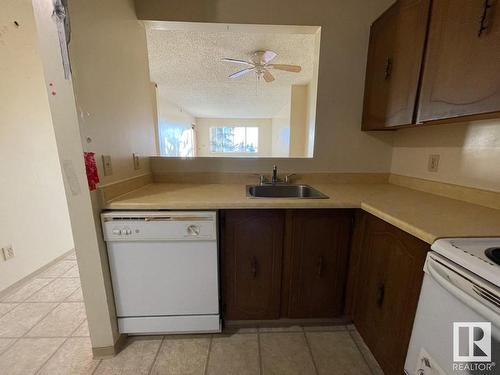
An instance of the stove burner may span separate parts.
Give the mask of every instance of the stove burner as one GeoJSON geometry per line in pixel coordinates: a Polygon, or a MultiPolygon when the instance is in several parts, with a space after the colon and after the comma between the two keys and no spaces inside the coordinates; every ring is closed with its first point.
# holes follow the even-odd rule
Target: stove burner
{"type": "Polygon", "coordinates": [[[485,251],[485,255],[491,260],[498,265],[500,265],[500,247],[493,247],[486,250],[485,251]]]}

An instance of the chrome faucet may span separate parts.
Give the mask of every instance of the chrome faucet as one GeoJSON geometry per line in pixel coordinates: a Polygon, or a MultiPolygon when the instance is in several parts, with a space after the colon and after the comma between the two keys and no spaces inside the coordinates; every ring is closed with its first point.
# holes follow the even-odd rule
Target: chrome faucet
{"type": "Polygon", "coordinates": [[[275,165],[273,165],[272,180],[271,179],[272,184],[276,184],[278,182],[277,171],[277,166],[275,165]]]}

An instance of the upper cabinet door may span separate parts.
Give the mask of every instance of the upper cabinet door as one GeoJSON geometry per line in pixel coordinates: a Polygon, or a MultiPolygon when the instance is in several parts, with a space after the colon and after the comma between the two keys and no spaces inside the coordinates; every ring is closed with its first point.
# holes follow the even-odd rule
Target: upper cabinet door
{"type": "Polygon", "coordinates": [[[430,4],[428,0],[399,0],[378,19],[374,22],[371,28],[365,86],[365,93],[362,126],[363,130],[379,130],[397,126],[412,124],[414,121],[416,100],[427,30],[430,4]]]}
{"type": "Polygon", "coordinates": [[[419,122],[470,115],[500,112],[500,0],[433,0],[431,23],[423,77],[418,118],[419,122]]]}

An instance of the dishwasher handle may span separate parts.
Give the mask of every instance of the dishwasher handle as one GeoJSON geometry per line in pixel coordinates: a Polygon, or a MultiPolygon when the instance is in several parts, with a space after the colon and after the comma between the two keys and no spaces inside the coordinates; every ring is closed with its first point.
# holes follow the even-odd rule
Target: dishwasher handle
{"type": "Polygon", "coordinates": [[[429,257],[427,261],[426,268],[429,274],[438,284],[457,298],[473,310],[475,311],[491,322],[495,326],[500,326],[500,317],[498,314],[470,295],[459,285],[453,282],[448,274],[449,272],[453,272],[459,277],[460,277],[473,288],[476,285],[471,281],[462,277],[455,272],[431,257],[429,257]]]}

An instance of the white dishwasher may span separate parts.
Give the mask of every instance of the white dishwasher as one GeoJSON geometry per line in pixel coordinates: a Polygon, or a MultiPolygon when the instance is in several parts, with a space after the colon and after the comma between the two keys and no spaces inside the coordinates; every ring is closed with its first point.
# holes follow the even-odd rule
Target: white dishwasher
{"type": "Polygon", "coordinates": [[[108,255],[119,329],[120,333],[136,334],[186,333],[220,332],[218,272],[217,216],[215,211],[114,211],[101,214],[104,238],[107,243],[108,255]]]}

